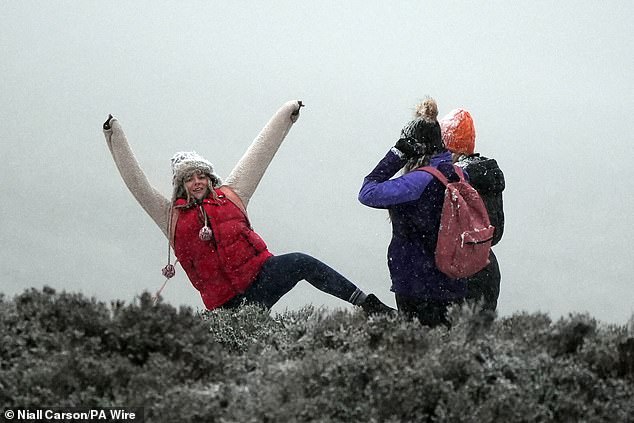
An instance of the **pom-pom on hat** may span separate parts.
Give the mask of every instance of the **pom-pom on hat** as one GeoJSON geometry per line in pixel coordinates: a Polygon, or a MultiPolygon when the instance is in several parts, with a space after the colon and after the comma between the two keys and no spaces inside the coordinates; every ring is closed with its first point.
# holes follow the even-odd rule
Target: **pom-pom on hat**
{"type": "Polygon", "coordinates": [[[443,140],[447,149],[454,153],[469,155],[473,154],[475,150],[475,138],[476,134],[473,120],[469,112],[463,109],[454,109],[439,121],[441,127],[443,140]]]}
{"type": "Polygon", "coordinates": [[[441,132],[439,124],[437,120],[438,110],[437,104],[435,100],[431,98],[427,98],[421,103],[416,106],[414,116],[414,120],[410,121],[402,130],[402,136],[413,138],[420,143],[424,145],[426,154],[433,154],[443,150],[443,146],[441,132]]]}
{"type": "Polygon", "coordinates": [[[222,184],[221,178],[215,173],[212,164],[194,151],[190,152],[177,152],[171,159],[171,165],[173,176],[173,183],[175,198],[179,189],[184,187],[184,181],[194,173],[194,172],[199,171],[209,177],[214,188],[221,186],[222,184]]]}

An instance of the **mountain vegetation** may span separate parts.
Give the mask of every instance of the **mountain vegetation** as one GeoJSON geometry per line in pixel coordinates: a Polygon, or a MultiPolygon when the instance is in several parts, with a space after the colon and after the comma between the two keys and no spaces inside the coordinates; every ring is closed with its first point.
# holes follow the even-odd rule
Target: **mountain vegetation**
{"type": "Polygon", "coordinates": [[[576,314],[554,321],[545,314],[520,313],[489,321],[467,307],[451,311],[452,327],[430,329],[397,316],[366,316],[360,311],[314,309],[310,305],[299,310],[276,314],[249,305],[236,311],[222,310],[200,313],[185,307],[177,308],[161,302],[154,306],[148,293],[129,304],[119,301],[107,304],[81,294],[31,289],[11,299],[0,296],[0,407],[76,406],[95,407],[143,407],[146,422],[515,422],[634,422],[634,333],[626,326],[602,324],[587,314],[576,314]]]}

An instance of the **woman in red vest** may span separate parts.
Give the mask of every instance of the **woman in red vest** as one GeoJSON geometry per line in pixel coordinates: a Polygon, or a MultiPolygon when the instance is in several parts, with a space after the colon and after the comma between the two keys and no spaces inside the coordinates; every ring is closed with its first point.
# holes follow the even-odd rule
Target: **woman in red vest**
{"type": "Polygon", "coordinates": [[[121,176],[132,194],[168,238],[168,264],[162,271],[167,278],[174,276],[174,267],[170,262],[172,247],[177,258],[192,284],[199,292],[206,308],[210,310],[220,307],[233,308],[246,303],[254,303],[269,308],[301,280],[305,280],[320,290],[363,308],[367,314],[392,311],[373,294],[367,295],[339,273],[317,259],[302,253],[293,253],[276,256],[271,253],[262,239],[252,228],[246,212],[247,206],[265,171],[292,125],[297,121],[302,104],[298,101],[290,101],[283,105],[269,121],[234,168],[224,183],[215,172],[211,163],[194,152],[177,152],[171,160],[173,175],[173,193],[171,199],[166,198],[150,185],[134,156],[119,122],[110,115],[103,126],[107,143],[121,176]]]}

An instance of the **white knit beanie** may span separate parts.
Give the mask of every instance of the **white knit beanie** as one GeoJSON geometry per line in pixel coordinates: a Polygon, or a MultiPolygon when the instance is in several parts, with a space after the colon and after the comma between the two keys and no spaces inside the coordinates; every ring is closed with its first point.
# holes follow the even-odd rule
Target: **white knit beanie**
{"type": "Polygon", "coordinates": [[[222,185],[222,180],[214,171],[213,166],[210,162],[192,150],[191,152],[176,152],[171,159],[171,165],[173,176],[173,201],[175,200],[177,191],[180,187],[184,187],[184,180],[188,177],[192,175],[195,171],[199,171],[206,175],[210,178],[213,188],[216,188],[222,185]]]}

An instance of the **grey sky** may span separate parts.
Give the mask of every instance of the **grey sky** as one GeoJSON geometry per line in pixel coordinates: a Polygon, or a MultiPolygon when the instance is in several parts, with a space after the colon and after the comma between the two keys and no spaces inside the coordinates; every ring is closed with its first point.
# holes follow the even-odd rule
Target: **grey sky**
{"type": "MultiPolygon", "coordinates": [[[[3,77],[0,113],[2,147],[0,177],[1,292],[10,296],[45,284],[106,300],[118,298],[128,301],[144,290],[155,291],[163,281],[160,271],[166,262],[167,242],[125,188],[109,154],[99,126],[110,112],[118,117],[150,181],[165,194],[171,192],[169,158],[177,150],[195,150],[213,162],[225,177],[268,119],[286,100],[301,99],[306,105],[250,203],[252,222],[274,253],[301,251],[317,256],[392,305],[385,255],[391,229],[385,212],[362,207],[356,198],[363,178],[396,140],[417,102],[429,94],[437,100],[441,115],[458,106],[472,111],[477,129],[477,150],[498,160],[507,177],[505,237],[496,248],[503,276],[499,310],[503,316],[522,310],[547,312],[554,318],[573,312],[587,312],[606,322],[624,323],[634,311],[633,208],[634,171],[628,158],[633,142],[630,124],[634,107],[634,5],[628,1],[489,2],[363,1],[296,2],[156,1],[129,2],[63,1],[6,1],[0,14],[0,72],[3,77]]],[[[276,306],[277,311],[307,303],[345,308],[344,304],[303,283],[276,306]]],[[[202,308],[202,302],[180,268],[164,292],[166,301],[202,308]]]]}

